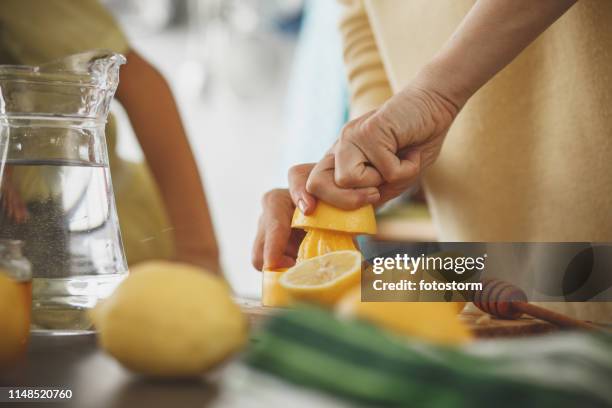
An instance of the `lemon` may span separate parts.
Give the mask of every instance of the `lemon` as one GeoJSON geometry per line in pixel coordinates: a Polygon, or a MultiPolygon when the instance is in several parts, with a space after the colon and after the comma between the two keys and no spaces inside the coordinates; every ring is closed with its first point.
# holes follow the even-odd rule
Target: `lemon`
{"type": "Polygon", "coordinates": [[[287,268],[281,268],[274,270],[263,270],[262,295],[262,303],[264,306],[277,307],[285,307],[290,303],[289,294],[280,284],[280,278],[287,268]]]}
{"type": "Polygon", "coordinates": [[[292,227],[305,229],[307,233],[300,246],[296,262],[340,250],[356,250],[354,236],[358,234],[376,234],[376,222],[373,207],[369,205],[350,211],[343,210],[332,206],[324,202],[320,201],[311,215],[304,215],[299,209],[295,210],[292,222],[292,227]]]}
{"type": "Polygon", "coordinates": [[[186,377],[201,374],[237,351],[245,344],[247,336],[247,326],[240,309],[232,300],[228,286],[223,280],[199,268],[190,265],[159,261],[152,261],[135,266],[128,277],[121,283],[112,296],[96,307],[91,314],[92,320],[98,330],[100,346],[130,370],[150,376],[165,377],[186,377]]]}
{"type": "Polygon", "coordinates": [[[450,302],[362,302],[361,297],[361,287],[356,287],[346,294],[337,304],[336,311],[341,317],[361,319],[400,335],[418,338],[430,342],[444,344],[459,344],[470,340],[472,336],[469,330],[459,319],[457,312],[457,304],[450,302]]]}
{"type": "MultiPolygon", "coordinates": [[[[304,229],[306,234],[300,245],[295,263],[298,267],[307,260],[329,254],[343,251],[356,253],[359,257],[359,266],[356,270],[360,271],[361,256],[356,250],[354,236],[358,234],[376,234],[376,221],[373,207],[368,205],[352,211],[346,211],[332,206],[319,200],[313,214],[305,215],[296,207],[292,221],[292,227],[304,229]]],[[[298,275],[291,277],[295,272],[291,273],[288,279],[283,278],[288,273],[278,274],[268,271],[264,271],[263,278],[262,303],[267,306],[286,306],[292,299],[314,301],[326,304],[332,304],[342,293],[350,281],[351,285],[359,282],[359,272],[354,278],[349,275],[331,279],[327,272],[316,273],[302,271],[297,274],[313,274],[313,280],[306,284],[294,281],[298,275]],[[331,282],[324,282],[329,278],[331,282]]],[[[309,264],[308,268],[318,269],[322,265],[309,264]]],[[[326,266],[320,271],[330,271],[335,268],[331,266],[326,266]]],[[[328,262],[334,262],[332,257],[328,262]]],[[[339,265],[340,270],[344,267],[339,265]]]]}
{"type": "Polygon", "coordinates": [[[31,304],[29,288],[26,283],[17,281],[9,278],[8,273],[0,270],[0,367],[13,362],[24,352],[29,333],[31,304]]]}
{"type": "Polygon", "coordinates": [[[354,234],[376,234],[376,222],[373,206],[367,205],[358,209],[349,211],[340,209],[330,205],[322,201],[319,201],[313,213],[309,215],[305,215],[298,209],[295,210],[292,221],[292,227],[306,229],[322,229],[342,232],[354,234]]]}
{"type": "Polygon", "coordinates": [[[357,250],[353,240],[353,235],[346,233],[328,230],[318,229],[308,229],[306,234],[299,248],[298,255],[296,261],[298,263],[304,260],[336,251],[345,250],[357,250]]]}
{"type": "Polygon", "coordinates": [[[360,283],[362,257],[360,252],[351,250],[332,252],[305,260],[284,272],[280,279],[281,286],[286,289],[293,300],[309,301],[331,306],[346,292],[352,287],[360,283]]]}

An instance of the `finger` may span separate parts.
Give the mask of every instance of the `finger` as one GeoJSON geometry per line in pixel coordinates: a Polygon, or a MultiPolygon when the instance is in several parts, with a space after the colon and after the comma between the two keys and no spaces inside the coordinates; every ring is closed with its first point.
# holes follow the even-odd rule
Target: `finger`
{"type": "Polygon", "coordinates": [[[292,230],[290,225],[292,216],[295,208],[287,190],[277,189],[266,193],[263,198],[264,214],[262,218],[260,229],[263,233],[263,269],[286,267],[289,260],[286,256],[285,252],[290,236],[292,230]]]}
{"type": "Polygon", "coordinates": [[[298,229],[291,229],[290,237],[285,250],[285,254],[282,256],[277,265],[276,268],[288,268],[295,265],[300,245],[306,233],[304,230],[298,229]]]}
{"type": "Polygon", "coordinates": [[[328,155],[319,162],[312,171],[308,179],[306,187],[307,191],[323,201],[342,209],[349,210],[356,209],[367,204],[374,204],[380,199],[380,195],[376,187],[358,188],[352,189],[340,188],[335,184],[334,175],[334,156],[328,155]]]}
{"type": "Polygon", "coordinates": [[[262,228],[260,220],[258,227],[256,238],[253,245],[251,258],[253,266],[258,270],[262,270],[264,262],[263,252],[264,250],[264,244],[265,234],[262,228]]]}
{"type": "Polygon", "coordinates": [[[359,140],[373,139],[372,135],[364,135],[363,122],[373,113],[369,113],[354,121],[350,122],[343,129],[342,134],[334,148],[335,169],[334,178],[338,186],[346,188],[371,187],[375,187],[381,183],[382,179],[376,170],[370,166],[366,151],[360,145],[359,140]]]}
{"type": "Polygon", "coordinates": [[[386,184],[382,186],[381,185],[380,190],[381,197],[376,206],[380,206],[395,198],[399,196],[405,192],[410,188],[410,185],[402,185],[386,184]]]}
{"type": "Polygon", "coordinates": [[[345,141],[338,144],[335,149],[334,178],[335,182],[339,187],[346,188],[375,187],[381,184],[384,180],[378,170],[370,164],[367,157],[359,147],[351,141],[345,141]]]}
{"type": "Polygon", "coordinates": [[[273,223],[277,223],[281,220],[286,219],[286,222],[290,222],[291,217],[294,208],[292,204],[288,191],[283,189],[275,189],[269,191],[264,194],[262,201],[263,212],[259,219],[258,224],[256,238],[253,245],[252,254],[252,262],[255,268],[261,270],[264,266],[265,262],[264,255],[266,236],[271,224],[270,219],[273,223]]]}
{"type": "Polygon", "coordinates": [[[387,183],[400,183],[404,181],[410,180],[417,176],[421,169],[421,149],[409,149],[396,155],[390,151],[385,149],[379,149],[373,152],[370,157],[372,165],[376,168],[387,183]]]}
{"type": "Polygon", "coordinates": [[[264,269],[270,269],[283,267],[287,260],[287,256],[285,254],[285,250],[287,247],[291,231],[291,227],[286,223],[278,221],[274,221],[268,225],[265,233],[264,246],[264,269]]]}
{"type": "MultiPolygon", "coordinates": [[[[420,171],[415,171],[412,177],[407,177],[397,182],[393,183],[385,183],[379,187],[381,198],[378,203],[380,205],[398,196],[406,191],[417,183],[419,179],[420,171]]],[[[410,161],[414,162],[416,167],[420,167],[420,157],[416,157],[419,154],[411,153],[404,157],[410,157],[410,161]]]]}
{"type": "Polygon", "coordinates": [[[7,202],[7,198],[6,193],[1,196],[0,195],[0,200],[2,208],[4,213],[6,213],[8,208],[7,202]]]}
{"type": "Polygon", "coordinates": [[[296,259],[297,258],[286,255],[282,255],[279,259],[276,265],[273,269],[276,269],[289,268],[295,265],[296,263],[296,259]]]}
{"type": "Polygon", "coordinates": [[[11,193],[8,198],[8,212],[9,218],[14,220],[15,216],[15,204],[14,195],[11,193]]]}
{"type": "Polygon", "coordinates": [[[293,229],[290,237],[289,241],[285,250],[285,255],[286,255],[295,259],[297,256],[299,249],[299,247],[305,235],[305,231],[300,229],[293,229]]]}
{"type": "Polygon", "coordinates": [[[16,201],[16,219],[17,223],[22,223],[26,221],[29,216],[29,214],[26,207],[23,202],[19,197],[16,201]]]}
{"type": "Polygon", "coordinates": [[[307,192],[306,185],[309,175],[315,165],[314,163],[309,163],[293,166],[289,171],[289,191],[294,205],[298,207],[303,214],[308,215],[312,213],[316,206],[316,198],[307,192]]]}

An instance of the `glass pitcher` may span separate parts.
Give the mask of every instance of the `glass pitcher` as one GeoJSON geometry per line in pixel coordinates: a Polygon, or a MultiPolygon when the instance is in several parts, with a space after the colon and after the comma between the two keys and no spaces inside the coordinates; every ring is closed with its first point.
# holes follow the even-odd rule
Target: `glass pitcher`
{"type": "Polygon", "coordinates": [[[87,312],[100,299],[107,297],[127,274],[127,266],[122,244],[113,194],[104,129],[111,101],[118,84],[119,68],[126,60],[122,55],[98,50],[70,56],[38,67],[22,66],[0,66],[0,239],[23,240],[23,253],[32,263],[33,291],[32,330],[48,334],[69,334],[92,331],[87,312]]]}

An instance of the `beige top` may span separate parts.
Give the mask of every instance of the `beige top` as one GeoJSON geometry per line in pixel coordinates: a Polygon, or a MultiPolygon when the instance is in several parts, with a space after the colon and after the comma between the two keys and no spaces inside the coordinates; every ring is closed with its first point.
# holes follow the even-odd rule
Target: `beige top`
{"type": "MultiPolygon", "coordinates": [[[[433,217],[442,241],[612,241],[612,23],[612,2],[582,0],[575,5],[469,101],[450,130],[438,161],[425,175],[424,181],[433,217]]],[[[473,4],[474,0],[441,0],[433,2],[425,0],[340,0],[346,6],[341,23],[352,101],[352,113],[356,115],[381,105],[393,92],[400,90],[446,41],[473,4]]]]}

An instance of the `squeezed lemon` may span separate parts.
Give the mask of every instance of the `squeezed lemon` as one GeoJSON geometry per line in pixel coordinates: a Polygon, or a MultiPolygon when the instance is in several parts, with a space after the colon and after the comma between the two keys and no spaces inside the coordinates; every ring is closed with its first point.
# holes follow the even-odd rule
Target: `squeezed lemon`
{"type": "Polygon", "coordinates": [[[338,300],[351,288],[359,284],[361,269],[362,257],[360,251],[350,250],[332,252],[305,260],[284,272],[279,281],[281,286],[288,292],[292,299],[313,302],[326,305],[332,305],[338,300]]]}

